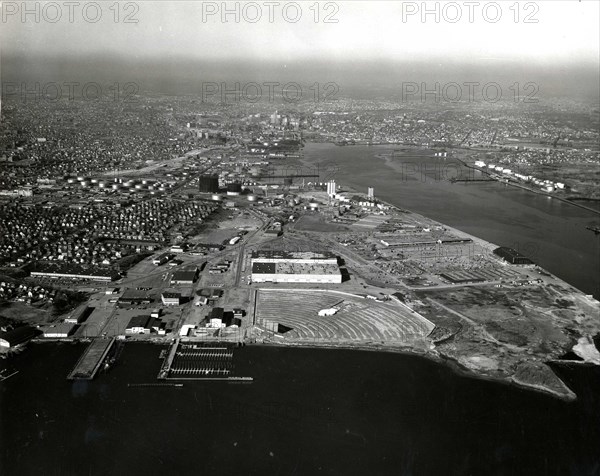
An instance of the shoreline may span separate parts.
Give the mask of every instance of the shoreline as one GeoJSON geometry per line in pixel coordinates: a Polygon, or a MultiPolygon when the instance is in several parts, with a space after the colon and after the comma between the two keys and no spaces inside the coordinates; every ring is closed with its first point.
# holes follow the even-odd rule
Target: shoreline
{"type": "MultiPolygon", "coordinates": [[[[435,364],[442,365],[459,377],[474,379],[505,385],[513,386],[519,389],[537,392],[563,401],[570,402],[576,400],[578,396],[554,371],[548,364],[556,360],[551,360],[544,363],[552,372],[562,384],[565,391],[562,393],[547,386],[523,382],[513,376],[499,377],[492,376],[464,366],[454,358],[446,356],[437,352],[401,344],[378,344],[363,342],[352,343],[327,341],[321,342],[282,341],[278,342],[257,340],[253,342],[244,342],[241,348],[246,347],[267,347],[282,348],[340,350],[370,352],[394,354],[425,359],[435,364]]],[[[53,339],[32,341],[31,344],[51,344],[60,345],[89,344],[85,340],[75,338],[71,340],[61,339],[53,339]]],[[[124,341],[130,343],[152,345],[159,345],[165,347],[172,345],[172,341],[161,342],[148,340],[124,341]]],[[[197,342],[207,342],[201,340],[197,342]]]]}
{"type": "Polygon", "coordinates": [[[512,385],[520,389],[529,390],[551,396],[567,402],[573,401],[578,398],[575,392],[570,389],[554,372],[551,367],[544,363],[562,383],[566,392],[562,393],[549,387],[522,382],[513,376],[502,378],[490,376],[465,367],[454,359],[435,352],[421,351],[411,347],[399,345],[369,345],[365,343],[350,344],[344,343],[307,343],[295,341],[289,342],[263,342],[250,343],[246,346],[256,346],[318,349],[363,351],[405,355],[424,358],[433,363],[445,366],[458,376],[476,379],[506,385],[512,385]]]}
{"type": "MultiPolygon", "coordinates": [[[[503,182],[492,177],[492,180],[497,183],[502,183],[536,194],[548,197],[586,210],[596,214],[600,216],[600,211],[575,202],[575,201],[560,197],[541,190],[535,190],[518,183],[509,181],[503,182]]],[[[473,166],[467,163],[462,159],[458,157],[453,157],[457,160],[464,166],[470,169],[477,170],[490,177],[492,174],[481,168],[473,166]]],[[[587,198],[581,197],[576,200],[595,201],[600,201],[597,199],[587,198]]]]}

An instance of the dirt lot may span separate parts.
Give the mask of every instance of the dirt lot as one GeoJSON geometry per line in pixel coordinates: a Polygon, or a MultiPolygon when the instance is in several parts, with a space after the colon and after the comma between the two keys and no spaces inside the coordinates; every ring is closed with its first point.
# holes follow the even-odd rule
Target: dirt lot
{"type": "Polygon", "coordinates": [[[319,214],[306,214],[299,219],[294,226],[294,229],[301,231],[320,232],[334,232],[349,231],[349,228],[345,226],[329,222],[319,214]]]}

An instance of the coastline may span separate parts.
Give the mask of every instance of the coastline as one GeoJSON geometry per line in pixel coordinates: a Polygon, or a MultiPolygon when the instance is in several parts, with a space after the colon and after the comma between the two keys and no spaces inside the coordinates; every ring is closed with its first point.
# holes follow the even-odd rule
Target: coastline
{"type": "MultiPolygon", "coordinates": [[[[430,350],[412,346],[408,344],[393,343],[343,342],[325,341],[321,342],[283,341],[256,340],[255,342],[244,342],[243,347],[277,347],[284,348],[342,350],[385,353],[424,358],[433,363],[445,366],[458,376],[501,384],[514,386],[521,389],[534,391],[568,402],[576,400],[577,396],[546,362],[544,363],[562,384],[562,392],[540,384],[535,384],[522,381],[514,376],[501,377],[489,375],[483,372],[466,367],[452,357],[440,353],[436,350],[430,350]]],[[[69,345],[88,344],[85,340],[75,338],[70,340],[60,339],[37,340],[31,345],[42,344],[69,345]]],[[[126,343],[167,346],[171,345],[172,341],[161,342],[148,340],[138,340],[134,341],[126,341],[126,343]]]]}
{"type": "MultiPolygon", "coordinates": [[[[436,351],[432,352],[424,350],[420,351],[413,347],[378,344],[325,342],[321,343],[287,342],[282,341],[278,342],[265,342],[264,345],[288,346],[359,350],[403,353],[413,355],[420,355],[436,362],[448,365],[460,374],[470,377],[516,385],[520,388],[532,390],[552,395],[562,400],[571,401],[578,397],[545,361],[544,364],[561,384],[563,392],[541,384],[531,383],[521,380],[514,375],[503,377],[498,377],[487,375],[482,371],[468,368],[460,364],[456,359],[443,355],[436,351]]],[[[434,220],[448,230],[470,238],[475,243],[491,252],[499,245],[470,234],[441,222],[434,220]]],[[[400,207],[379,198],[379,202],[397,211],[405,211],[417,216],[426,217],[404,207],[400,207]]],[[[600,215],[600,211],[594,210],[587,207],[540,191],[540,194],[555,198],[600,215]]],[[[540,266],[535,265],[550,276],[563,282],[570,287],[574,287],[540,266]]],[[[347,191],[359,193],[354,187],[342,183],[347,191]]],[[[481,170],[466,163],[461,159],[456,159],[467,168],[481,170]]],[[[508,183],[522,189],[536,193],[538,192],[516,184],[508,183]]],[[[303,158],[299,160],[303,166],[311,166],[311,164],[303,158]]],[[[417,148],[417,146],[408,146],[417,148]]]]}
{"type": "MultiPolygon", "coordinates": [[[[502,183],[533,193],[548,197],[586,210],[594,213],[600,216],[600,211],[575,202],[575,201],[553,195],[547,192],[540,190],[539,191],[525,186],[521,184],[509,181],[503,182],[493,178],[494,182],[502,183]]],[[[492,174],[481,168],[473,166],[467,163],[462,159],[458,157],[453,157],[457,160],[464,166],[470,169],[477,170],[490,177],[492,174]]],[[[600,201],[596,199],[586,198],[583,197],[576,200],[595,201],[600,201]]]]}
{"type": "Polygon", "coordinates": [[[577,400],[577,395],[554,372],[551,367],[547,366],[562,384],[564,391],[563,393],[543,385],[524,382],[513,376],[502,378],[492,376],[467,368],[454,359],[436,352],[420,351],[413,347],[398,345],[372,344],[360,343],[354,344],[330,342],[317,343],[313,342],[286,341],[276,342],[264,341],[246,345],[251,346],[260,346],[290,348],[323,349],[336,350],[347,350],[390,353],[424,358],[437,364],[443,365],[459,376],[507,385],[512,385],[521,389],[535,391],[567,402],[577,400]]]}

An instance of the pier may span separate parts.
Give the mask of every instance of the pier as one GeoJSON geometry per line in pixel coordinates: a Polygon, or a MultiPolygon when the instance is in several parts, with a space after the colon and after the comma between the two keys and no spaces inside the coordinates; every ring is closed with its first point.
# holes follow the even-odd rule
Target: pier
{"type": "Polygon", "coordinates": [[[169,351],[167,356],[163,362],[157,378],[160,379],[166,379],[170,372],[172,364],[179,346],[180,340],[176,339],[172,345],[169,351]]]}
{"type": "Polygon", "coordinates": [[[83,379],[89,380],[93,379],[101,366],[102,363],[108,354],[115,341],[115,338],[110,339],[100,338],[95,338],[86,349],[74,368],[67,377],[68,380],[83,379]]]}
{"type": "Polygon", "coordinates": [[[231,345],[223,344],[214,344],[190,343],[182,344],[176,339],[163,362],[158,376],[158,380],[192,380],[215,381],[244,382],[252,382],[252,377],[241,377],[233,376],[233,362],[234,350],[231,345]]]}

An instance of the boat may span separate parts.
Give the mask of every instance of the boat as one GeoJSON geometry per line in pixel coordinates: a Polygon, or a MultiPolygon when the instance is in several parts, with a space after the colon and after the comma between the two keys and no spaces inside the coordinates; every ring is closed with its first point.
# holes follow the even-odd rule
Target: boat
{"type": "Polygon", "coordinates": [[[586,229],[591,231],[595,233],[596,235],[600,234],[600,225],[595,225],[597,226],[587,226],[586,229]]]}
{"type": "Polygon", "coordinates": [[[11,377],[19,373],[19,371],[17,370],[12,370],[12,371],[8,369],[4,369],[0,371],[0,381],[2,381],[6,380],[11,377]]]}

